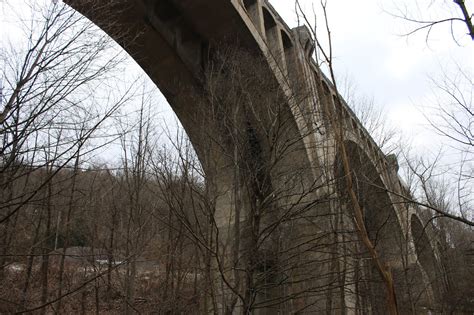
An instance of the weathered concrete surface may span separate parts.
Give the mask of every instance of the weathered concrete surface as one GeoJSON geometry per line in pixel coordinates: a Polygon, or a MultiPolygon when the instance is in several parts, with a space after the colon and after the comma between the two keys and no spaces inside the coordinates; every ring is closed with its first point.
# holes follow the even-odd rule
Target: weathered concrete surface
{"type": "MultiPolygon", "coordinates": [[[[327,114],[341,117],[352,166],[358,178],[358,187],[371,237],[378,238],[377,247],[395,275],[410,271],[420,287],[426,288],[421,305],[431,307],[439,289],[430,285],[437,269],[429,262],[437,257],[435,245],[428,242],[435,237],[420,234],[433,232],[419,229],[419,209],[408,207],[401,196],[406,192],[397,174],[398,167],[395,160],[384,155],[347,105],[338,103],[333,86],[320,70],[311,57],[314,45],[308,30],[303,27],[290,30],[268,2],[261,0],[121,0],[115,1],[65,0],[70,5],[90,19],[117,41],[136,61],[157,85],[177,115],[195,147],[216,197],[216,222],[228,236],[222,243],[231,244],[237,221],[244,225],[256,219],[249,214],[239,214],[238,208],[263,207],[265,216],[258,223],[267,228],[285,212],[311,210],[312,220],[291,217],[276,235],[286,235],[286,241],[269,240],[261,247],[271,252],[276,245],[294,249],[296,244],[313,244],[295,247],[304,252],[297,258],[312,262],[301,269],[293,268],[290,278],[300,285],[290,284],[281,289],[270,290],[258,298],[262,301],[271,296],[287,301],[276,306],[262,302],[262,312],[294,312],[299,308],[314,312],[341,313],[341,304],[349,314],[362,303],[356,297],[356,272],[347,272],[342,285],[346,290],[341,293],[335,288],[328,294],[305,296],[297,292],[326,285],[335,279],[323,277],[335,268],[342,268],[349,263],[362,266],[354,268],[365,274],[375,273],[358,257],[341,260],[332,254],[323,254],[324,250],[311,255],[313,247],[322,248],[329,242],[344,243],[357,240],[353,234],[339,235],[333,240],[329,229],[346,230],[352,225],[351,211],[344,197],[344,191],[337,183],[339,159],[327,114]],[[231,54],[226,70],[233,64],[234,74],[214,73],[212,68],[220,65],[216,60],[223,51],[231,54]],[[264,203],[278,191],[286,196],[268,206],[264,203]],[[244,182],[258,183],[255,190],[241,193],[244,182]],[[231,94],[237,99],[245,93],[246,101],[220,101],[231,94]],[[416,230],[425,250],[421,253],[413,235],[416,230]],[[233,91],[244,78],[246,90],[233,91]],[[245,137],[248,143],[240,147],[239,137],[245,137]],[[340,196],[337,201],[323,198],[331,195],[340,196]],[[405,258],[398,250],[405,245],[405,258]],[[280,129],[274,127],[283,121],[280,129]]],[[[368,306],[363,309],[376,314],[384,311],[378,304],[380,287],[375,286],[365,291],[368,306]]],[[[286,251],[278,260],[293,264],[294,252],[286,251]]],[[[342,251],[359,251],[343,246],[342,251]]],[[[257,252],[250,252],[244,255],[251,256],[257,252]]],[[[339,244],[335,250],[342,250],[339,244]]]]}

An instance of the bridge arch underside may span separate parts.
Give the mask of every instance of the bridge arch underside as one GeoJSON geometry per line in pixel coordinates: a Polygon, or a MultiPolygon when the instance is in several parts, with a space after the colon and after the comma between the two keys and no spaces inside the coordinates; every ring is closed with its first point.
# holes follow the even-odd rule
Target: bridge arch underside
{"type": "MultiPolygon", "coordinates": [[[[156,1],[157,6],[148,8],[145,1],[132,1],[142,5],[131,5],[131,1],[122,0],[116,3],[124,6],[116,10],[88,10],[89,1],[69,0],[71,4],[112,36],[137,62],[156,84],[168,101],[189,136],[209,181],[216,212],[215,225],[219,230],[219,241],[223,247],[221,273],[225,273],[228,283],[216,286],[216,291],[237,281],[241,269],[239,287],[233,288],[243,296],[250,292],[255,295],[249,298],[256,308],[274,309],[291,311],[289,293],[298,298],[317,288],[315,277],[321,272],[306,264],[301,253],[307,253],[323,247],[327,242],[325,238],[305,234],[299,230],[303,223],[309,228],[304,231],[324,230],[328,213],[327,199],[316,196],[321,183],[319,166],[310,163],[304,141],[308,135],[300,130],[295,116],[288,104],[288,100],[272,69],[256,45],[246,27],[229,9],[230,2],[219,0],[192,0],[194,11],[180,7],[178,1],[156,1]],[[213,6],[209,20],[201,18],[200,10],[208,9],[213,6]],[[245,280],[252,272],[256,280],[249,284],[245,280]],[[230,252],[237,245],[239,254],[233,257],[230,252]],[[283,303],[275,303],[279,297],[283,303]],[[230,40],[227,34],[234,34],[230,40]],[[111,19],[118,22],[109,24],[111,19]],[[225,49],[213,49],[219,46],[225,49]]],[[[234,302],[229,289],[223,288],[220,309],[225,309],[234,302]]],[[[306,304],[315,303],[315,297],[307,303],[304,297],[298,307],[304,309],[306,304]]],[[[316,262],[319,260],[305,256],[306,261],[316,262]]]]}
{"type": "MultiPolygon", "coordinates": [[[[157,85],[178,117],[191,140],[210,183],[216,212],[215,224],[220,230],[220,241],[224,246],[222,272],[231,283],[240,283],[236,289],[242,297],[252,292],[251,300],[255,308],[272,309],[289,313],[299,309],[319,313],[331,307],[331,302],[326,301],[327,289],[334,281],[334,254],[327,246],[333,242],[334,232],[328,230],[335,218],[329,205],[329,198],[320,192],[322,181],[320,166],[310,162],[304,140],[308,135],[297,126],[299,119],[288,104],[288,98],[252,34],[233,5],[235,1],[207,0],[180,1],[174,0],[147,1],[143,0],[98,1],[84,0],[64,0],[89,18],[120,44],[137,62],[157,85]],[[238,247],[238,254],[233,256],[229,250],[238,247]],[[244,281],[250,276],[254,276],[251,284],[244,281]]],[[[383,185],[374,167],[366,169],[363,162],[370,160],[355,148],[351,154],[355,172],[362,175],[358,181],[370,234],[385,260],[397,270],[401,260],[395,257],[403,236],[389,197],[383,190],[374,187],[383,185]]],[[[361,257],[352,273],[355,280],[356,268],[363,279],[356,292],[367,301],[373,296],[375,310],[384,298],[377,296],[379,281],[369,264],[363,263],[365,256],[357,246],[356,251],[361,257]]],[[[274,22],[267,15],[267,24],[263,26],[266,37],[275,42],[282,41],[289,60],[295,59],[290,48],[291,40],[279,34],[274,22]]],[[[222,289],[219,309],[224,309],[235,303],[229,289],[222,289]]],[[[259,1],[243,1],[253,17],[259,14],[256,5],[259,1]]],[[[276,59],[282,54],[280,46],[270,46],[276,59]]],[[[229,284],[220,283],[217,291],[229,284]]]]}
{"type": "MultiPolygon", "coordinates": [[[[362,211],[368,235],[381,260],[391,271],[393,276],[398,305],[402,314],[413,312],[417,313],[429,303],[429,295],[426,288],[422,269],[416,264],[410,264],[408,256],[410,250],[397,213],[397,209],[390,196],[375,164],[358,144],[349,140],[344,143],[349,160],[350,170],[355,193],[362,211]]],[[[350,232],[348,238],[352,241],[351,245],[356,257],[353,270],[348,272],[354,274],[355,305],[368,313],[379,314],[387,314],[385,285],[368,252],[361,240],[353,223],[353,204],[348,192],[345,173],[340,155],[337,153],[334,165],[335,169],[335,181],[340,200],[341,211],[345,216],[350,232]]]]}
{"type": "MultiPolygon", "coordinates": [[[[310,182],[314,179],[304,143],[304,137],[296,122],[300,117],[295,117],[288,103],[288,98],[252,34],[234,6],[233,1],[211,0],[196,0],[183,2],[174,0],[146,1],[121,0],[117,1],[107,0],[100,4],[89,0],[66,0],[67,3],[90,19],[121,45],[144,70],[159,88],[176,114],[190,138],[207,175],[218,178],[219,186],[231,191],[232,186],[235,146],[240,146],[239,153],[254,146],[253,150],[260,151],[261,160],[277,165],[264,171],[275,180],[291,169],[310,182]],[[305,168],[304,173],[297,169],[305,168]]],[[[257,1],[244,1],[247,8],[257,1]]],[[[249,159],[245,152],[240,158],[249,159]]]]}

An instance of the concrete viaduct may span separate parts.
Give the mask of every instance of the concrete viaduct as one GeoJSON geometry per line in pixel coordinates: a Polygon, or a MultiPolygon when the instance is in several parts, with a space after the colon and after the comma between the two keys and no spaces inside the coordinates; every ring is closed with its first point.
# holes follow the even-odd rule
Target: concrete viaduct
{"type": "MultiPolygon", "coordinates": [[[[290,29],[266,0],[66,0],[68,4],[91,20],[119,43],[147,73],[165,96],[190,137],[210,183],[215,200],[215,223],[221,230],[221,243],[229,246],[222,250],[231,256],[232,248],[238,245],[239,259],[225,263],[228,282],[237,282],[236,266],[249,266],[252,262],[254,275],[280,261],[289,268],[272,273],[273,280],[263,277],[268,285],[253,295],[253,313],[264,314],[308,313],[317,314],[361,313],[384,314],[383,287],[351,230],[353,226],[350,208],[345,196],[339,157],[334,141],[329,115],[337,118],[344,131],[344,140],[357,184],[357,190],[369,233],[385,262],[394,273],[398,302],[402,313],[423,313],[434,308],[443,288],[439,275],[440,266],[434,229],[424,228],[427,221],[422,212],[399,196],[408,196],[407,189],[399,178],[396,158],[384,155],[346,103],[338,98],[332,84],[321,71],[313,58],[314,44],[310,33],[305,26],[290,29]],[[264,240],[253,246],[244,236],[257,224],[264,240]],[[271,229],[273,233],[264,234],[265,229],[271,229]],[[361,278],[376,279],[363,282],[361,278]],[[407,294],[407,287],[414,292],[407,294]]],[[[246,286],[241,283],[232,289],[224,288],[218,294],[221,302],[207,305],[201,312],[244,313],[244,302],[226,297],[246,286]]]]}

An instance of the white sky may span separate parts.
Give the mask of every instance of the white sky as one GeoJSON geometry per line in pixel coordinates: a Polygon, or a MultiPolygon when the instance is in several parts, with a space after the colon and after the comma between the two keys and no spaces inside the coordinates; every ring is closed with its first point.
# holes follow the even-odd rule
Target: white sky
{"type": "MultiPolygon", "coordinates": [[[[452,39],[449,24],[436,26],[433,30],[427,43],[425,39],[426,31],[409,37],[400,36],[408,31],[412,25],[406,21],[392,17],[388,12],[399,13],[397,9],[405,7],[415,17],[422,16],[426,19],[449,16],[460,16],[461,12],[452,0],[361,0],[357,1],[329,0],[327,8],[334,50],[336,72],[341,76],[348,76],[358,88],[358,93],[374,98],[377,105],[383,107],[391,121],[412,139],[414,145],[429,148],[439,146],[441,140],[428,130],[426,121],[421,111],[423,106],[428,106],[433,97],[433,90],[429,83],[429,76],[441,76],[441,69],[449,71],[459,62],[472,73],[474,62],[473,42],[467,34],[467,28],[464,24],[455,25],[454,30],[458,44],[452,39]]],[[[297,25],[294,5],[289,0],[269,0],[291,28],[297,25]]],[[[311,13],[311,2],[320,14],[319,1],[301,0],[302,5],[311,13]]],[[[474,8],[474,1],[467,0],[466,3],[471,12],[474,8]]],[[[322,34],[324,35],[322,18],[319,22],[322,34]]]]}
{"type": "MultiPolygon", "coordinates": [[[[434,29],[428,43],[425,40],[425,31],[407,38],[399,35],[410,29],[407,22],[390,16],[386,11],[397,13],[396,7],[407,6],[409,12],[416,16],[422,15],[427,18],[448,15],[460,15],[459,10],[451,0],[411,0],[328,0],[328,15],[333,41],[336,71],[341,77],[348,76],[357,89],[359,95],[374,97],[376,104],[384,109],[391,121],[413,140],[415,146],[433,148],[441,143],[440,138],[429,132],[421,110],[422,105],[428,105],[433,98],[433,91],[428,81],[429,76],[439,76],[442,68],[448,71],[457,63],[462,63],[472,74],[473,64],[473,43],[466,33],[466,26],[461,24],[453,29],[459,44],[451,38],[449,25],[441,25],[434,29]]],[[[293,0],[269,0],[290,27],[297,25],[293,0]]],[[[173,113],[163,98],[159,105],[165,121],[169,121],[173,113]]],[[[313,2],[320,16],[319,1],[301,0],[302,5],[311,13],[311,3],[313,2]]],[[[474,0],[467,0],[466,3],[471,12],[474,8],[474,0]]],[[[7,1],[10,5],[23,2],[15,0],[7,1]]],[[[0,0],[2,7],[5,0],[0,0]]],[[[321,37],[325,38],[323,31],[321,37]]]]}
{"type": "MultiPolygon", "coordinates": [[[[405,5],[416,18],[421,15],[427,19],[446,16],[459,16],[460,12],[452,0],[327,0],[329,21],[333,42],[336,74],[340,78],[349,77],[352,84],[356,85],[357,96],[373,97],[377,106],[385,111],[390,123],[399,129],[403,136],[402,148],[410,147],[419,155],[435,155],[442,148],[447,151],[442,158],[442,175],[447,170],[448,181],[455,183],[457,169],[451,165],[460,161],[459,151],[453,150],[445,140],[430,129],[423,113],[430,114],[426,109],[437,96],[429,82],[430,77],[441,77],[443,72],[454,72],[457,64],[461,64],[464,70],[470,73],[471,81],[474,67],[473,41],[466,34],[467,28],[462,24],[453,28],[457,43],[451,37],[449,25],[441,25],[433,30],[428,42],[425,41],[425,31],[407,38],[399,35],[409,31],[411,26],[407,22],[389,15],[386,11],[396,13],[396,5],[401,8],[405,5]]],[[[158,114],[154,123],[172,134],[177,130],[178,123],[175,115],[161,93],[157,93],[153,106],[153,111],[158,114]]],[[[297,26],[293,0],[269,0],[290,27],[297,26]]],[[[120,160],[121,152],[119,143],[115,143],[95,154],[94,161],[113,165],[120,160]]],[[[0,26],[1,46],[7,47],[6,38],[17,40],[21,37],[7,18],[13,16],[2,10],[2,17],[0,26]]],[[[23,16],[22,2],[39,3],[34,0],[0,0],[0,8],[4,10],[6,2],[23,16]]],[[[130,61],[125,66],[124,73],[135,74],[142,72],[137,65],[130,61]]],[[[473,172],[474,151],[469,147],[470,162],[462,172],[473,172]]],[[[299,0],[311,12],[311,0],[299,0]]],[[[469,10],[474,10],[474,0],[465,0],[469,10]]],[[[472,84],[466,89],[472,103],[473,88],[472,84]]],[[[169,140],[165,137],[160,137],[161,145],[169,145],[169,140]]],[[[123,108],[123,113],[130,113],[134,108],[123,108]]],[[[468,190],[473,188],[472,180],[466,183],[468,190]]],[[[124,115],[132,121],[134,114],[124,115]]],[[[324,40],[324,31],[317,37],[324,40]]],[[[152,88],[153,84],[148,80],[147,86],[152,88]]],[[[320,0],[314,0],[316,8],[320,0]]]]}

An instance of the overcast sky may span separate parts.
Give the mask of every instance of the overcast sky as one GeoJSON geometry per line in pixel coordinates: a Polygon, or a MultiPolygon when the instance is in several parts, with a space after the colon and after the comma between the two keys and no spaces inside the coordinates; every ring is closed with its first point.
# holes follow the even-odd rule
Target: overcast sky
{"type": "MultiPolygon", "coordinates": [[[[426,130],[426,122],[421,111],[423,106],[428,106],[434,97],[429,78],[440,76],[443,70],[449,72],[454,70],[457,62],[467,67],[472,75],[474,53],[472,40],[466,35],[467,29],[464,24],[454,25],[457,43],[452,39],[450,24],[440,25],[434,28],[427,43],[425,31],[409,37],[401,36],[413,28],[413,24],[393,17],[389,13],[398,14],[403,7],[414,17],[423,17],[427,19],[450,16],[460,16],[461,12],[452,0],[421,0],[417,1],[391,0],[361,0],[357,1],[329,0],[327,7],[334,48],[336,70],[340,77],[348,76],[360,94],[374,98],[377,105],[383,107],[392,121],[413,139],[415,145],[429,147],[438,145],[441,141],[426,130]]],[[[297,25],[294,5],[289,0],[270,0],[271,3],[291,28],[297,25]]],[[[311,0],[301,0],[307,12],[311,12],[311,0]]],[[[467,0],[466,5],[472,10],[474,6],[472,0],[467,0]]],[[[314,1],[315,9],[319,12],[318,1],[314,1]]],[[[317,24],[323,24],[322,20],[317,24]]]]}
{"type": "MultiPolygon", "coordinates": [[[[410,0],[328,0],[328,15],[333,41],[336,71],[340,78],[348,76],[352,84],[357,85],[357,93],[361,96],[374,97],[376,104],[385,110],[390,120],[413,140],[415,146],[434,147],[442,141],[427,130],[426,122],[421,111],[423,106],[429,105],[434,98],[432,88],[429,83],[429,77],[441,76],[442,70],[450,72],[457,63],[461,63],[472,75],[474,50],[472,41],[466,34],[466,26],[461,24],[454,27],[457,43],[451,37],[449,25],[440,25],[433,30],[429,40],[425,41],[425,31],[409,37],[399,36],[414,26],[407,22],[393,17],[386,12],[398,13],[397,8],[405,8],[415,17],[433,18],[447,16],[459,16],[460,12],[452,0],[410,0]]],[[[293,0],[269,0],[290,27],[298,26],[293,0]]],[[[160,104],[161,111],[166,112],[166,121],[173,113],[163,98],[160,104]]],[[[310,13],[312,0],[301,0],[302,5],[310,13]]],[[[474,9],[474,0],[466,0],[467,8],[474,9]]],[[[321,17],[318,0],[313,4],[321,17]]],[[[15,0],[7,2],[14,6],[23,2],[15,0]]],[[[324,39],[324,31],[319,34],[324,39]]],[[[472,94],[472,85],[469,92],[472,94]]],[[[4,34],[6,30],[0,31],[4,34]]]]}

